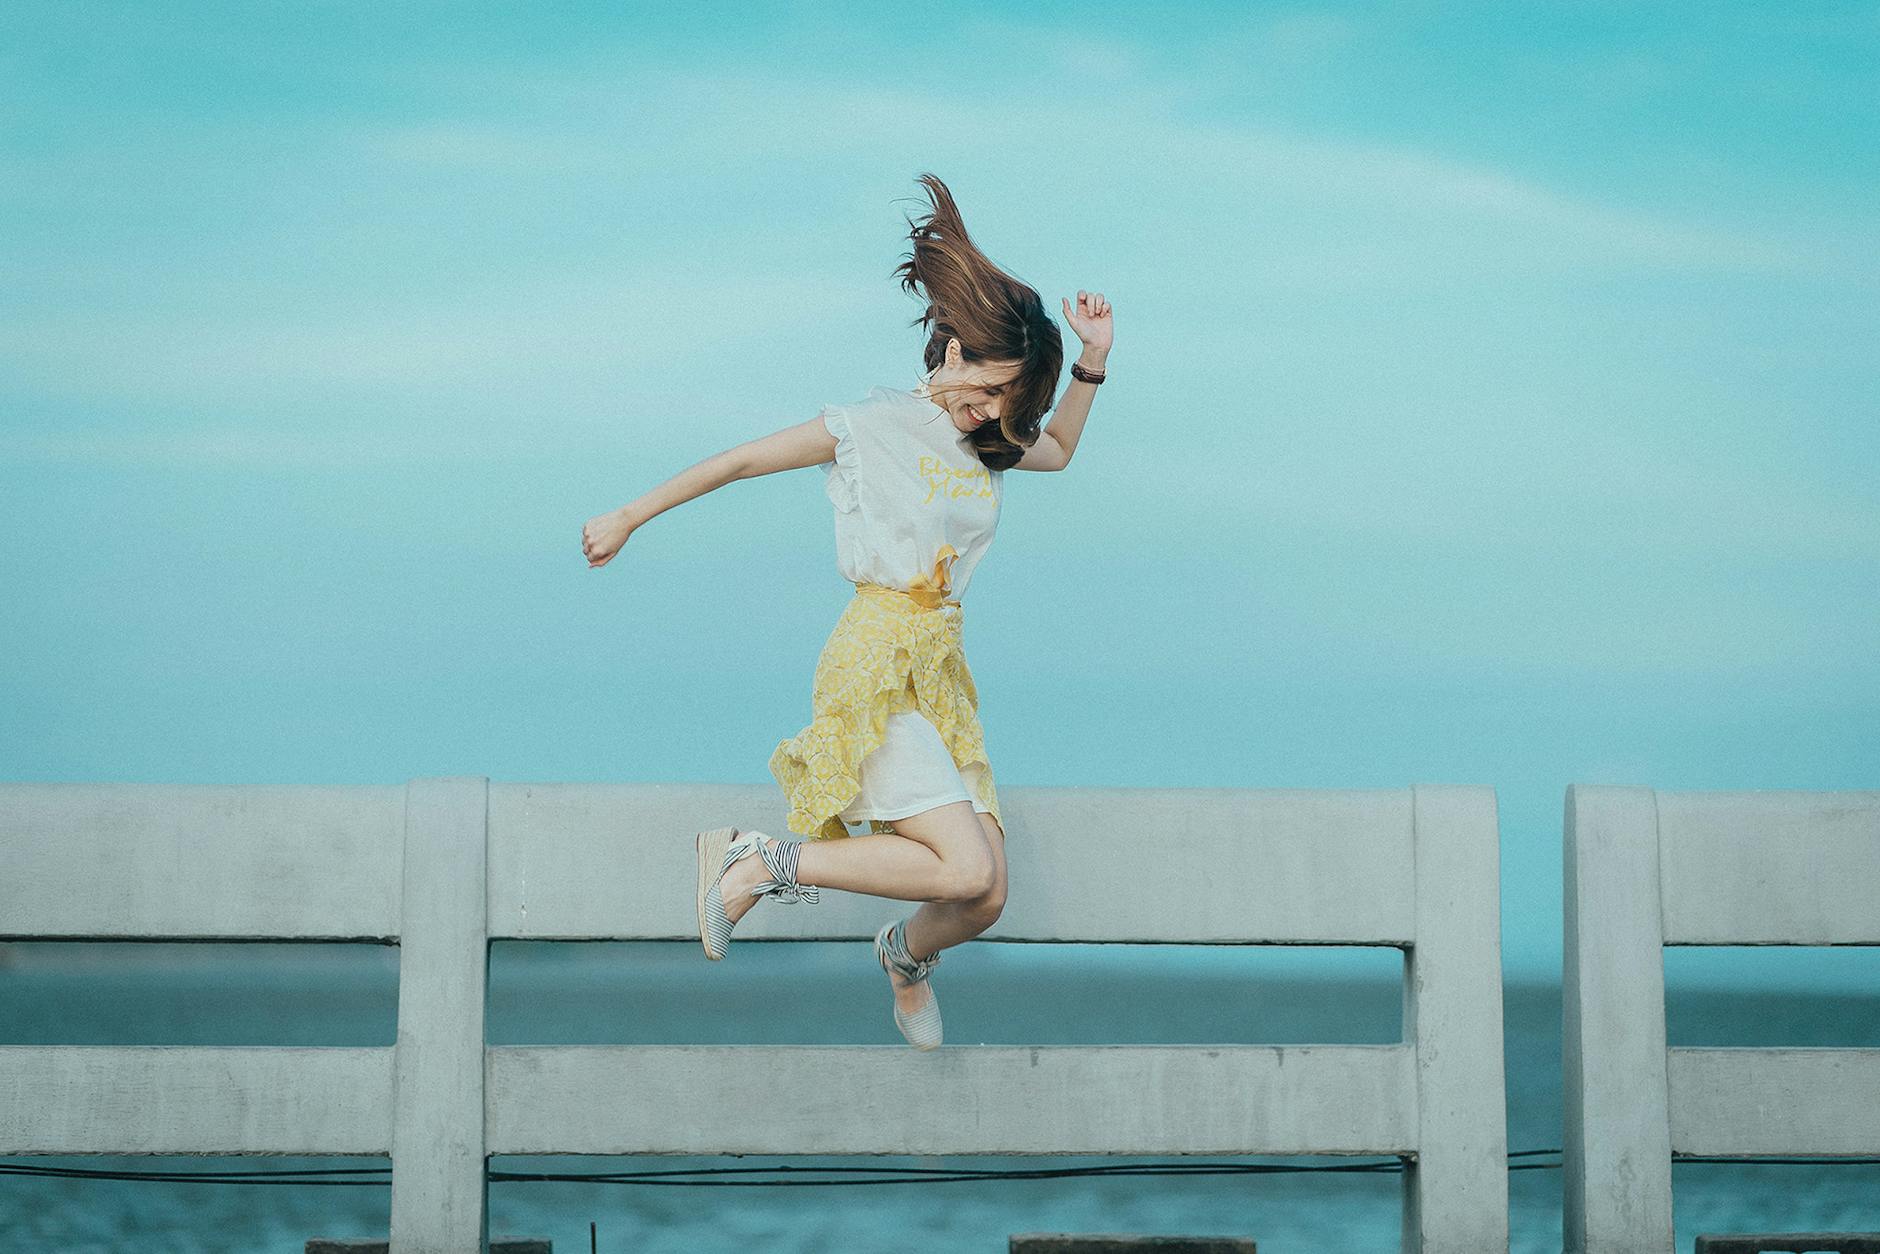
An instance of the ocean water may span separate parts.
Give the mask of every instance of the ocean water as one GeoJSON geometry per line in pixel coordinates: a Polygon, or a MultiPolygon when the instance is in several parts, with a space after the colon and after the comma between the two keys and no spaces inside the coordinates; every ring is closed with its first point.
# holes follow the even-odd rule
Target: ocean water
{"type": "MultiPolygon", "coordinates": [[[[1314,1173],[710,1188],[576,1182],[495,1181],[490,1185],[491,1234],[550,1237],[557,1251],[588,1251],[591,1221],[600,1251],[909,1251],[994,1254],[1018,1231],[1082,1231],[1253,1236],[1265,1254],[1397,1250],[1400,1176],[1314,1173]]],[[[978,944],[953,949],[935,976],[951,1044],[1390,1042],[1401,1036],[1397,951],[978,944]]],[[[378,946],[36,944],[0,946],[0,1043],[389,1045],[395,1036],[397,950],[378,946]]],[[[898,1043],[885,979],[864,943],[752,943],[709,965],[691,944],[536,945],[504,942],[492,953],[490,1043],[898,1043]]],[[[0,1177],[0,1251],[300,1254],[308,1237],[383,1237],[389,1226],[389,1186],[317,1187],[0,1177]]],[[[1673,1045],[1880,1045],[1880,988],[1873,951],[1835,952],[1840,978],[1796,989],[1680,978],[1680,950],[1667,953],[1668,1035],[1673,1045]]],[[[1689,1251],[1700,1231],[1880,1230],[1880,1166],[1675,1165],[1676,1248],[1689,1251]]],[[[1559,986],[1511,981],[1504,990],[1510,1150],[1561,1146],[1559,986]]],[[[503,1158],[491,1160],[495,1172],[600,1172],[788,1164],[1013,1169],[1199,1161],[1179,1158],[503,1158]]],[[[1527,1254],[1560,1250],[1560,1171],[1521,1169],[1510,1174],[1512,1249],[1527,1254]]],[[[122,1170],[220,1170],[386,1166],[384,1158],[12,1157],[2,1162],[122,1170]]],[[[1787,955],[1791,977],[1827,969],[1809,950],[1787,955]]],[[[1239,1160],[1320,1165],[1384,1160],[1320,1158],[1239,1160]]]]}

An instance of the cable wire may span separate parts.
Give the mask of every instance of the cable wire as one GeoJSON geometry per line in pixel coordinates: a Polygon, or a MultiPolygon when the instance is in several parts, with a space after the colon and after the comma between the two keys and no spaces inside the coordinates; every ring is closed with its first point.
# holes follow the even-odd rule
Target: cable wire
{"type": "MultiPolygon", "coordinates": [[[[1339,1173],[1354,1174],[1399,1174],[1406,1168],[1405,1155],[1376,1162],[1347,1164],[1167,1163],[1128,1163],[1059,1168],[1005,1168],[983,1169],[900,1167],[874,1165],[722,1167],[615,1172],[523,1172],[487,1170],[488,1182],[576,1182],[633,1184],[673,1187],[816,1187],[886,1184],[919,1184],[1121,1176],[1339,1173]],[[809,1179],[813,1176],[851,1176],[865,1172],[863,1178],[809,1179]],[[728,1178],[761,1175],[764,1179],[728,1178]]],[[[389,1186],[391,1167],[317,1168],[298,1170],[162,1171],[111,1170],[0,1163],[0,1175],[246,1185],[336,1187],[389,1186]]],[[[1880,1166],[1880,1158],[1672,1156],[1673,1165],[1880,1166]]],[[[1508,1152],[1508,1170],[1560,1170],[1562,1162],[1513,1162],[1517,1159],[1561,1155],[1559,1147],[1508,1152]]]]}

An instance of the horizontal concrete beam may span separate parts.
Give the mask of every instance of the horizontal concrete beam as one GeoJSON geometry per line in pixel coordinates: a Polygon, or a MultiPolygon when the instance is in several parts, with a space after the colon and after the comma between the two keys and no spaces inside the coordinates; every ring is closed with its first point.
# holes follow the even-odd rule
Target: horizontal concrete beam
{"type": "Polygon", "coordinates": [[[1875,886],[1880,884],[1880,792],[1770,790],[1743,792],[1656,792],[1665,945],[1780,943],[1796,945],[1880,944],[1880,909],[1875,909],[1875,886]]]}
{"type": "Polygon", "coordinates": [[[1701,1155],[1871,1156],[1880,1148],[1880,1049],[1779,1047],[1749,1048],[1680,1047],[1668,1050],[1671,1143],[1674,1153],[1701,1155]]]}
{"type": "Polygon", "coordinates": [[[0,1155],[252,1153],[256,1154],[369,1155],[390,1153],[392,1134],[393,1052],[390,1048],[312,1047],[0,1046],[0,1155]]]}
{"type": "Polygon", "coordinates": [[[898,1046],[558,1046],[489,1048],[486,1084],[488,1153],[497,1154],[1395,1154],[1415,1151],[1414,1052],[1406,1045],[953,1047],[920,1056],[898,1046]]]}
{"type": "MultiPolygon", "coordinates": [[[[1340,943],[1406,945],[1415,941],[1415,842],[1411,788],[1354,790],[1002,788],[1010,882],[1017,886],[1001,918],[982,939],[1035,941],[1340,943]]],[[[787,836],[774,786],[490,784],[491,936],[536,939],[695,939],[693,841],[696,831],[729,824],[787,836]]],[[[739,938],[867,939],[880,924],[880,900],[831,890],[818,905],[756,911],[739,924],[739,938]]]]}
{"type": "MultiPolygon", "coordinates": [[[[1014,898],[987,940],[1410,945],[1416,937],[1411,789],[1302,790],[1036,788],[1004,791],[1010,876],[1035,888],[1014,898]]],[[[89,784],[0,784],[0,939],[398,939],[406,787],[89,784]]],[[[728,821],[784,835],[775,787],[684,784],[490,784],[490,936],[531,939],[688,939],[696,935],[691,892],[670,889],[690,882],[693,833],[728,821]]],[[[879,901],[831,890],[818,907],[757,912],[740,927],[740,938],[869,939],[878,925],[879,901]]]]}
{"type": "Polygon", "coordinates": [[[398,933],[406,787],[0,783],[0,938],[390,939],[398,933]]]}

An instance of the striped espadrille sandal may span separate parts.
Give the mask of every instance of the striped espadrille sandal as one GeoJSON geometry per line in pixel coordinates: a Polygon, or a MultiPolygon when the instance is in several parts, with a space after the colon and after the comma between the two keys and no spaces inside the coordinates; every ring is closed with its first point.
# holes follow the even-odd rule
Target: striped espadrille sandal
{"type": "Polygon", "coordinates": [[[695,841],[697,882],[697,913],[701,942],[708,958],[715,961],[724,958],[735,925],[727,915],[719,884],[730,866],[756,848],[772,878],[749,890],[752,895],[772,898],[785,903],[806,902],[815,903],[820,899],[817,887],[799,884],[796,877],[802,841],[783,841],[758,831],[740,834],[734,826],[698,833],[695,841]]]}
{"type": "MultiPolygon", "coordinates": [[[[884,970],[899,975],[910,983],[927,982],[929,974],[942,958],[940,951],[923,960],[913,960],[905,942],[906,919],[886,924],[878,933],[875,940],[876,955],[884,970]]],[[[943,1038],[942,1021],[932,984],[928,982],[928,1001],[916,1010],[905,1015],[896,1003],[893,1014],[894,1021],[908,1043],[919,1050],[930,1050],[940,1046],[943,1038]]]]}

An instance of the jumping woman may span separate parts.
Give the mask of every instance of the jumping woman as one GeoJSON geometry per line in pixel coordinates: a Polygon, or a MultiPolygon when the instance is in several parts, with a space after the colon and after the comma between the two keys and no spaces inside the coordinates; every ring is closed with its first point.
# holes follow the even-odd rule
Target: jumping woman
{"type": "Polygon", "coordinates": [[[937,177],[923,174],[932,209],[911,231],[912,253],[893,272],[907,292],[925,302],[924,375],[913,389],[876,386],[857,402],[825,405],[815,418],[713,455],[617,510],[588,520],[581,540],[591,568],[607,564],[637,528],[664,511],[735,480],[820,464],[834,509],[838,568],[856,587],[823,648],[815,670],[810,725],[778,744],[768,763],[788,802],[786,825],[801,841],[727,827],[696,836],[696,898],[701,942],[709,959],[723,958],[736,922],[762,898],[815,903],[820,886],[926,904],[877,933],[874,951],[894,990],[894,1021],[911,1046],[931,1050],[942,1042],[941,1017],[929,977],[943,950],[979,936],[999,918],[1006,895],[1004,833],[973,682],[962,648],[962,596],[997,527],[1005,470],[1061,471],[1075,449],[1112,344],[1112,310],[1101,293],[1079,291],[1063,312],[1084,345],[1049,429],[1040,430],[1062,368],[1062,336],[1035,290],[996,267],[971,241],[948,189],[937,177]],[[847,824],[866,821],[870,833],[850,835],[847,824]]]}

